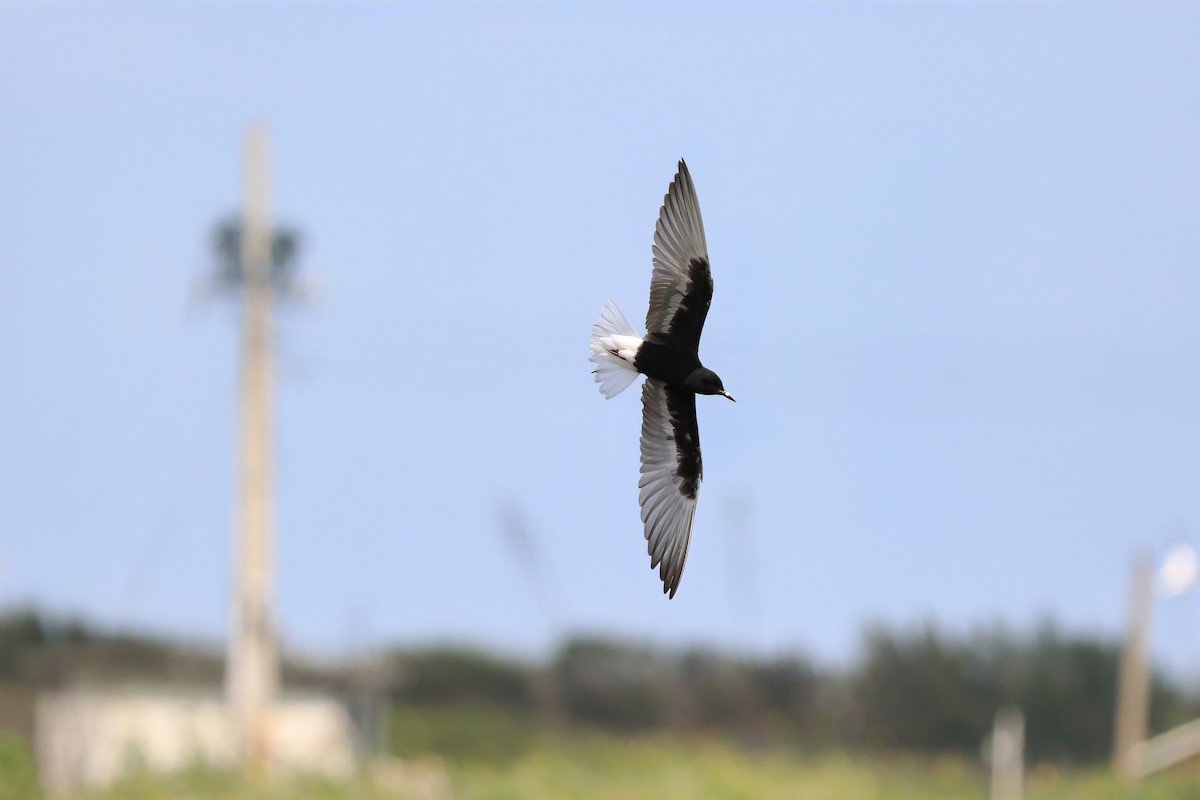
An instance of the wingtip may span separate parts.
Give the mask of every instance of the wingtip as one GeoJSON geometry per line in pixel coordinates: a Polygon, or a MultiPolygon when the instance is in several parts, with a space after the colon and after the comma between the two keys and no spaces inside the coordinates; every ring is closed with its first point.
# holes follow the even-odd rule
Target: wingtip
{"type": "Polygon", "coordinates": [[[660,573],[660,577],[663,582],[663,593],[667,595],[668,600],[673,599],[677,591],[681,581],[681,576],[682,569],[668,571],[665,569],[666,565],[664,562],[663,569],[660,573]]]}

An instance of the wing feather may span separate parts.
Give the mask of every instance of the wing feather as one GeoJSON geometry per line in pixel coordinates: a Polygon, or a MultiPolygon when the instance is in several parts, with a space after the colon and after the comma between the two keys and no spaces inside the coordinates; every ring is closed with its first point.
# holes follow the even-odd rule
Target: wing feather
{"type": "Polygon", "coordinates": [[[653,263],[649,309],[646,320],[647,332],[668,334],[694,349],[698,347],[701,331],[711,302],[712,282],[702,220],[694,185],[685,162],[680,160],[678,171],[667,192],[656,227],[652,249],[653,263]]]}
{"type": "Polygon", "coordinates": [[[643,418],[641,438],[641,472],[639,501],[652,568],[657,567],[666,593],[673,597],[678,587],[689,543],[702,471],[694,393],[684,390],[677,391],[654,379],[647,379],[643,386],[643,418]]]}

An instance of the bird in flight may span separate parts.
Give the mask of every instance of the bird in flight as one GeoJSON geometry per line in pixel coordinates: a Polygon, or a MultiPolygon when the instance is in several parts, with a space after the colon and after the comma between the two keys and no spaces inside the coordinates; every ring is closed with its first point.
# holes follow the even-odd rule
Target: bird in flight
{"type": "Polygon", "coordinates": [[[653,265],[645,337],[640,337],[612,300],[604,306],[599,320],[592,327],[590,348],[595,380],[605,398],[612,398],[630,385],[640,373],[646,376],[642,391],[641,470],[639,501],[652,568],[658,566],[665,593],[675,597],[688,549],[702,471],[695,394],[721,395],[733,401],[719,377],[700,363],[698,348],[713,289],[704,231],[695,188],[686,164],[681,159],[660,211],[652,245],[653,265]]]}

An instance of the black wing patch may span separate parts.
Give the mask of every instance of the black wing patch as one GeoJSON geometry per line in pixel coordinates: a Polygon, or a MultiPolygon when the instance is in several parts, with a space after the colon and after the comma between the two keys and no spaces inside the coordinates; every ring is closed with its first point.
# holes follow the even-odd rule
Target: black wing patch
{"type": "Polygon", "coordinates": [[[647,379],[643,387],[643,419],[641,443],[641,474],[639,499],[652,568],[657,566],[666,592],[672,598],[678,587],[689,544],[702,468],[694,393],[689,391],[673,389],[654,379],[647,379]]]}
{"type": "Polygon", "coordinates": [[[653,263],[649,309],[646,321],[648,332],[670,334],[681,344],[694,350],[698,348],[701,333],[711,301],[713,286],[702,221],[695,188],[685,162],[680,160],[678,171],[667,192],[656,227],[652,249],[653,263]]]}

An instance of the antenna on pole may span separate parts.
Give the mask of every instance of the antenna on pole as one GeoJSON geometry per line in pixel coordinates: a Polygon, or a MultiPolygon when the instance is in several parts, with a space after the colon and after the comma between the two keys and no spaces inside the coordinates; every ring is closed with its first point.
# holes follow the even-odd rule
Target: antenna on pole
{"type": "Polygon", "coordinates": [[[238,490],[234,522],[232,622],[227,663],[226,688],[243,766],[253,772],[265,771],[272,753],[271,718],[280,682],[273,600],[274,578],[273,411],[272,294],[287,296],[293,291],[293,262],[297,247],[296,234],[287,230],[271,230],[267,133],[261,126],[251,125],[245,133],[243,156],[243,208],[240,220],[231,219],[217,226],[218,285],[232,293],[240,290],[243,320],[239,407],[238,490]]]}

